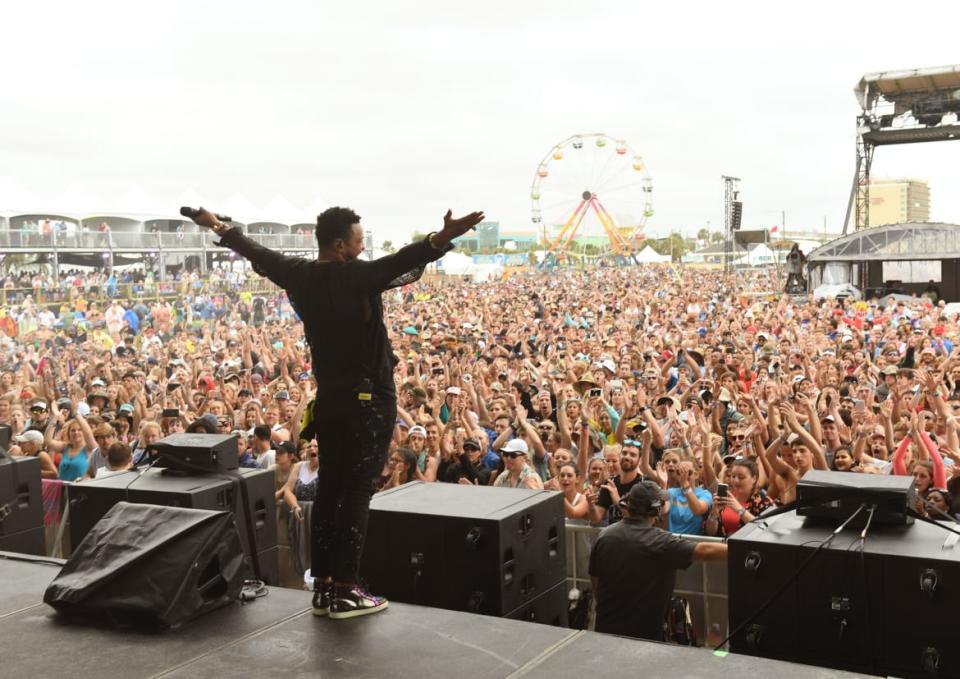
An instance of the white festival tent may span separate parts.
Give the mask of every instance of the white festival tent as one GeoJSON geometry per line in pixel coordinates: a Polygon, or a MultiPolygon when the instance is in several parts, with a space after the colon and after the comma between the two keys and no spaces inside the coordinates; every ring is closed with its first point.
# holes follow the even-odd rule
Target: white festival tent
{"type": "Polygon", "coordinates": [[[278,195],[273,198],[269,204],[258,213],[261,217],[260,221],[278,222],[282,224],[291,225],[306,221],[309,221],[308,216],[295,206],[283,195],[278,195]]]}
{"type": "Polygon", "coordinates": [[[503,265],[494,263],[475,263],[471,257],[462,253],[450,252],[443,256],[437,263],[437,270],[448,275],[469,275],[475,283],[496,279],[502,276],[504,269],[503,265]]]}
{"type": "Polygon", "coordinates": [[[668,255],[659,255],[651,246],[647,245],[643,249],[635,255],[636,261],[639,263],[668,263],[672,261],[672,258],[668,255]]]}

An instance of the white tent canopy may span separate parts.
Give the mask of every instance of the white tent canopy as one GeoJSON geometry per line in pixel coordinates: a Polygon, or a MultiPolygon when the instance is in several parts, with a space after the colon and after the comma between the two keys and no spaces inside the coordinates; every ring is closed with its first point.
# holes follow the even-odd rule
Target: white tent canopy
{"type": "Polygon", "coordinates": [[[659,255],[650,245],[646,245],[643,250],[637,253],[635,257],[638,263],[667,263],[673,260],[669,255],[659,255]]]}
{"type": "Polygon", "coordinates": [[[454,252],[449,252],[442,257],[438,262],[437,268],[446,274],[453,275],[461,275],[470,273],[474,265],[471,257],[462,253],[454,252]]]}
{"type": "Polygon", "coordinates": [[[278,222],[283,224],[290,225],[302,222],[307,218],[303,212],[295,206],[283,195],[277,195],[273,199],[260,213],[264,221],[278,222]]]}

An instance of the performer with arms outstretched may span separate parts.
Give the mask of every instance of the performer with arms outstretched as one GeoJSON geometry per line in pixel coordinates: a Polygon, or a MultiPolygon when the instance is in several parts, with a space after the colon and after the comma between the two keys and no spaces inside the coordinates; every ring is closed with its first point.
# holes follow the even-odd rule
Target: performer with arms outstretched
{"type": "Polygon", "coordinates": [[[348,208],[332,207],[318,216],[316,231],[319,253],[317,260],[286,256],[257,244],[204,208],[192,215],[198,225],[212,229],[221,238],[219,243],[251,261],[254,270],[283,288],[304,325],[305,336],[310,345],[312,368],[318,387],[314,412],[320,456],[319,482],[312,514],[312,572],[315,577],[313,614],[345,619],[386,609],[387,599],[371,595],[359,584],[358,571],[365,538],[374,479],[383,468],[396,419],[396,398],[393,371],[396,361],[383,323],[382,291],[418,280],[426,264],[436,260],[453,247],[451,241],[479,224],[485,216],[478,211],[455,220],[449,210],[445,216],[443,229],[390,255],[369,262],[358,258],[364,252],[364,235],[359,216],[348,208]]]}

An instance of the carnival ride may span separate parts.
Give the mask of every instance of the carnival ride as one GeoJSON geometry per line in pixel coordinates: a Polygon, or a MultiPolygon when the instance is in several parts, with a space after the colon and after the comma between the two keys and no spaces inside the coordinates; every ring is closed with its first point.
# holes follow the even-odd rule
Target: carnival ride
{"type": "Polygon", "coordinates": [[[535,171],[530,191],[532,221],[542,233],[542,241],[548,252],[542,265],[553,266],[568,262],[575,237],[579,234],[606,239],[606,245],[601,248],[601,255],[611,256],[621,264],[634,259],[634,253],[642,244],[647,220],[652,216],[652,181],[643,158],[626,141],[601,133],[573,135],[552,146],[539,163],[535,171]]]}

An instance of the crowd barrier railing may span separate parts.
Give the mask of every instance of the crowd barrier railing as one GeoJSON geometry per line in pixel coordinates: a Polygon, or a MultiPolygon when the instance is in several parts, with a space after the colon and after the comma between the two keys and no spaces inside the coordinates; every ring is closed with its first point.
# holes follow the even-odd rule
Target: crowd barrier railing
{"type": "MultiPolygon", "coordinates": [[[[726,635],[728,624],[727,567],[725,561],[708,563],[694,562],[688,569],[678,571],[674,594],[687,600],[698,645],[712,647],[721,642],[726,635]]],[[[566,525],[567,586],[583,591],[592,590],[589,572],[589,558],[590,550],[602,528],[568,521],[566,525]]],[[[721,538],[704,536],[684,535],[684,539],[696,542],[722,542],[721,538]]],[[[643,573],[624,573],[624,577],[644,577],[643,573]]]]}

